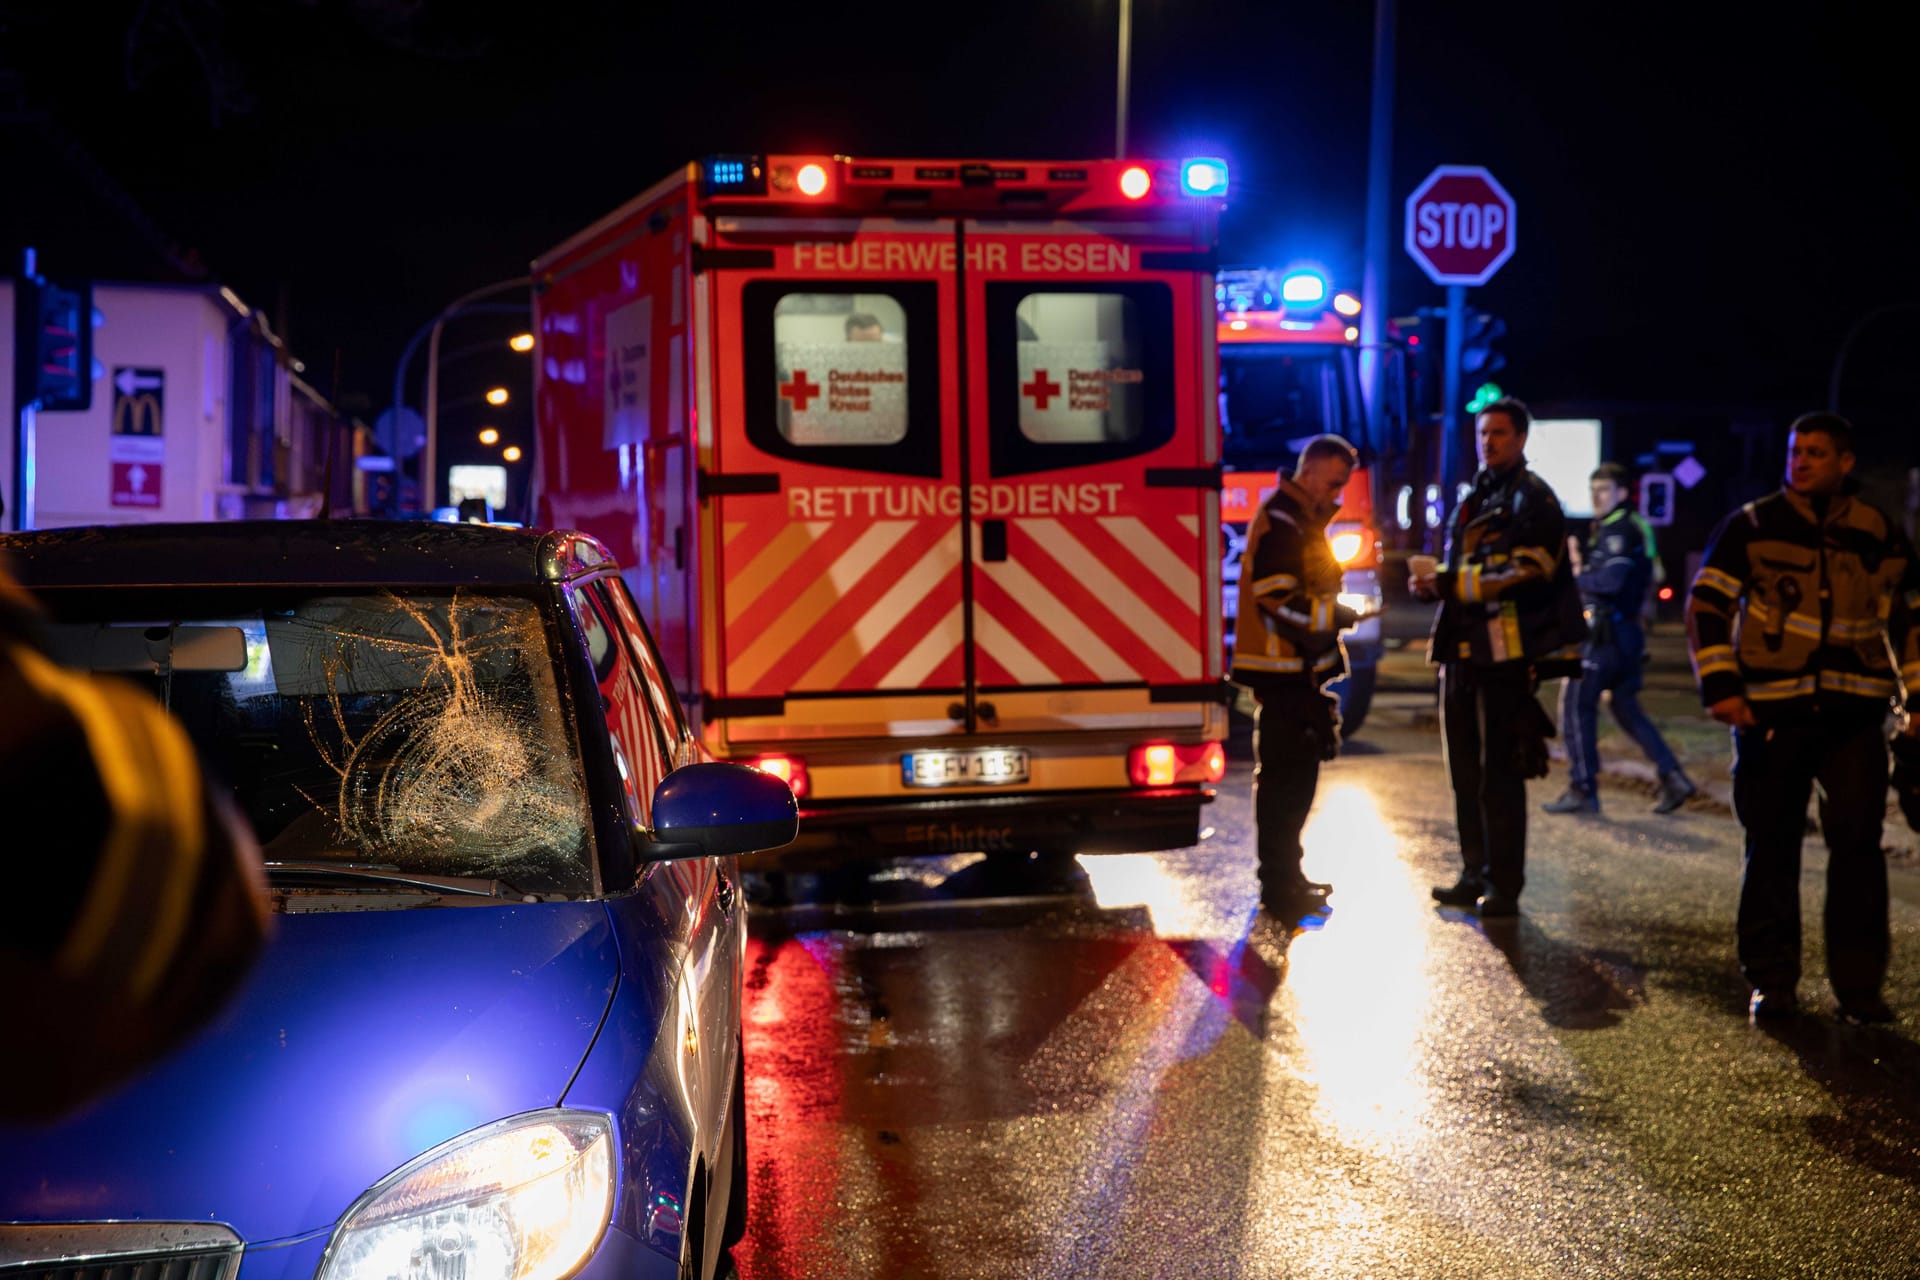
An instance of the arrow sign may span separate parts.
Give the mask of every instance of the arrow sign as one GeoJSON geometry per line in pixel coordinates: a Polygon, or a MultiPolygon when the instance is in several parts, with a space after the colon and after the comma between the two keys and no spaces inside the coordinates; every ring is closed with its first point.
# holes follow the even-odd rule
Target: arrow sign
{"type": "Polygon", "coordinates": [[[114,376],[114,385],[121,395],[130,396],[139,391],[160,389],[164,386],[164,369],[117,367],[114,376]]]}

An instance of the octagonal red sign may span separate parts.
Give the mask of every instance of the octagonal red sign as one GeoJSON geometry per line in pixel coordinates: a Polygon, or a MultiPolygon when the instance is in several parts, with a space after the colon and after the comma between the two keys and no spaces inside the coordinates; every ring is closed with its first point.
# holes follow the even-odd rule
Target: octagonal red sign
{"type": "Polygon", "coordinates": [[[1406,201],[1405,248],[1435,283],[1446,285],[1483,285],[1514,253],[1516,209],[1512,198],[1484,167],[1447,165],[1436,167],[1406,201]]]}

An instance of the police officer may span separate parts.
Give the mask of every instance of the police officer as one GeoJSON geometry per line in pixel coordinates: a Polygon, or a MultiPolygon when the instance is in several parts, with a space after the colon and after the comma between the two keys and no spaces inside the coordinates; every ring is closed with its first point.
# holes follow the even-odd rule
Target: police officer
{"type": "Polygon", "coordinates": [[[1652,810],[1663,815],[1676,809],[1697,790],[1636,698],[1642,683],[1645,643],[1642,618],[1657,563],[1650,526],[1626,506],[1630,473],[1618,463],[1602,463],[1589,478],[1595,517],[1585,555],[1574,555],[1575,543],[1568,543],[1579,588],[1589,608],[1590,630],[1579,676],[1562,682],[1559,719],[1568,751],[1570,779],[1566,792],[1543,807],[1549,813],[1599,813],[1598,711],[1601,694],[1610,691],[1613,716],[1657,768],[1661,792],[1652,810]]]}
{"type": "Polygon", "coordinates": [[[1358,620],[1356,611],[1337,602],[1343,576],[1325,532],[1358,459],[1354,447],[1337,435],[1321,435],[1304,445],[1291,477],[1284,477],[1252,522],[1243,556],[1232,676],[1260,701],[1255,736],[1254,796],[1261,903],[1273,917],[1294,920],[1322,905],[1332,885],[1306,879],[1300,835],[1313,803],[1320,764],[1338,754],[1338,715],[1325,686],[1346,674],[1345,656],[1337,635],[1358,620]]]}
{"type": "Polygon", "coordinates": [[[1575,673],[1586,630],[1566,552],[1565,516],[1550,486],[1526,467],[1524,451],[1532,417],[1523,403],[1509,396],[1486,407],[1475,420],[1480,469],[1467,498],[1451,513],[1443,565],[1417,564],[1408,587],[1418,598],[1440,601],[1430,638],[1429,661],[1439,666],[1444,752],[1453,789],[1463,868],[1454,885],[1433,887],[1432,897],[1448,906],[1476,906],[1482,917],[1514,917],[1524,882],[1527,778],[1547,773],[1545,739],[1554,729],[1533,696],[1540,679],[1575,673]]]}
{"type": "Polygon", "coordinates": [[[186,734],[154,700],[127,682],[61,669],[34,643],[41,624],[31,597],[0,568],[0,792],[8,818],[7,849],[35,869],[35,891],[9,893],[0,912],[0,990],[7,992],[6,1030],[15,1047],[0,1067],[0,1120],[56,1118],[153,1060],[212,1014],[241,978],[263,943],[268,919],[259,851],[249,831],[202,773],[186,734]]]}
{"type": "Polygon", "coordinates": [[[1809,413],[1791,424],[1784,488],[1734,511],[1718,527],[1690,588],[1687,609],[1690,652],[1703,704],[1734,733],[1734,809],[1745,830],[1745,858],[1737,921],[1738,959],[1750,988],[1749,1017],[1770,1020],[1796,1014],[1801,961],[1800,864],[1806,810],[1817,781],[1821,830],[1829,851],[1824,917],[1828,975],[1842,1018],[1857,1022],[1891,1022],[1895,1016],[1881,994],[1890,950],[1888,880],[1881,841],[1888,782],[1888,704],[1904,683],[1908,713],[1920,702],[1920,577],[1906,536],[1887,515],[1859,497],[1851,475],[1855,462],[1852,426],[1834,413],[1809,413]]]}

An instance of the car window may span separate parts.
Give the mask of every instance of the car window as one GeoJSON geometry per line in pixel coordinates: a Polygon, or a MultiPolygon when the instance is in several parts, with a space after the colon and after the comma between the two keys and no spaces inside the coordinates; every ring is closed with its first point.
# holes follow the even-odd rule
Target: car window
{"type": "Polygon", "coordinates": [[[646,676],[629,647],[619,642],[615,608],[603,578],[572,588],[568,593],[584,637],[598,635],[602,642],[595,665],[608,733],[616,750],[616,761],[633,823],[650,828],[653,791],[672,769],[677,745],[674,723],[662,716],[647,685],[646,676]]]}
{"type": "Polygon", "coordinates": [[[467,590],[307,594],[228,589],[57,593],[52,639],[56,657],[72,666],[110,669],[154,695],[184,725],[212,771],[227,782],[270,862],[342,861],[424,873],[498,879],[523,892],[577,894],[592,889],[590,810],[573,734],[562,710],[546,616],[537,600],[467,590]],[[132,662],[132,636],[146,644],[153,661],[132,662]],[[245,644],[225,659],[222,640],[236,632],[245,644]]]}
{"type": "MultiPolygon", "coordinates": [[[[690,736],[685,716],[625,581],[617,576],[602,580],[626,644],[635,659],[650,699],[661,722],[678,744],[685,744],[690,736]]],[[[689,762],[690,758],[683,749],[675,752],[674,766],[689,762]]]]}

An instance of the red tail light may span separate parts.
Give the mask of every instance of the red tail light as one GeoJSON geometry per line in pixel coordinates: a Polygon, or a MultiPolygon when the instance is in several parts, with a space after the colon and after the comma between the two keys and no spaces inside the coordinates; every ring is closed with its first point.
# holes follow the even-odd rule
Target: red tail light
{"type": "Polygon", "coordinates": [[[1225,774],[1226,760],[1223,746],[1218,741],[1198,744],[1149,743],[1131,748],[1128,758],[1128,773],[1133,785],[1143,787],[1165,786],[1186,783],[1210,783],[1219,781],[1225,774]]]}
{"type": "Polygon", "coordinates": [[[803,758],[784,755],[765,755],[736,762],[773,774],[788,784],[796,799],[805,799],[809,790],[809,778],[806,764],[803,758]]]}

